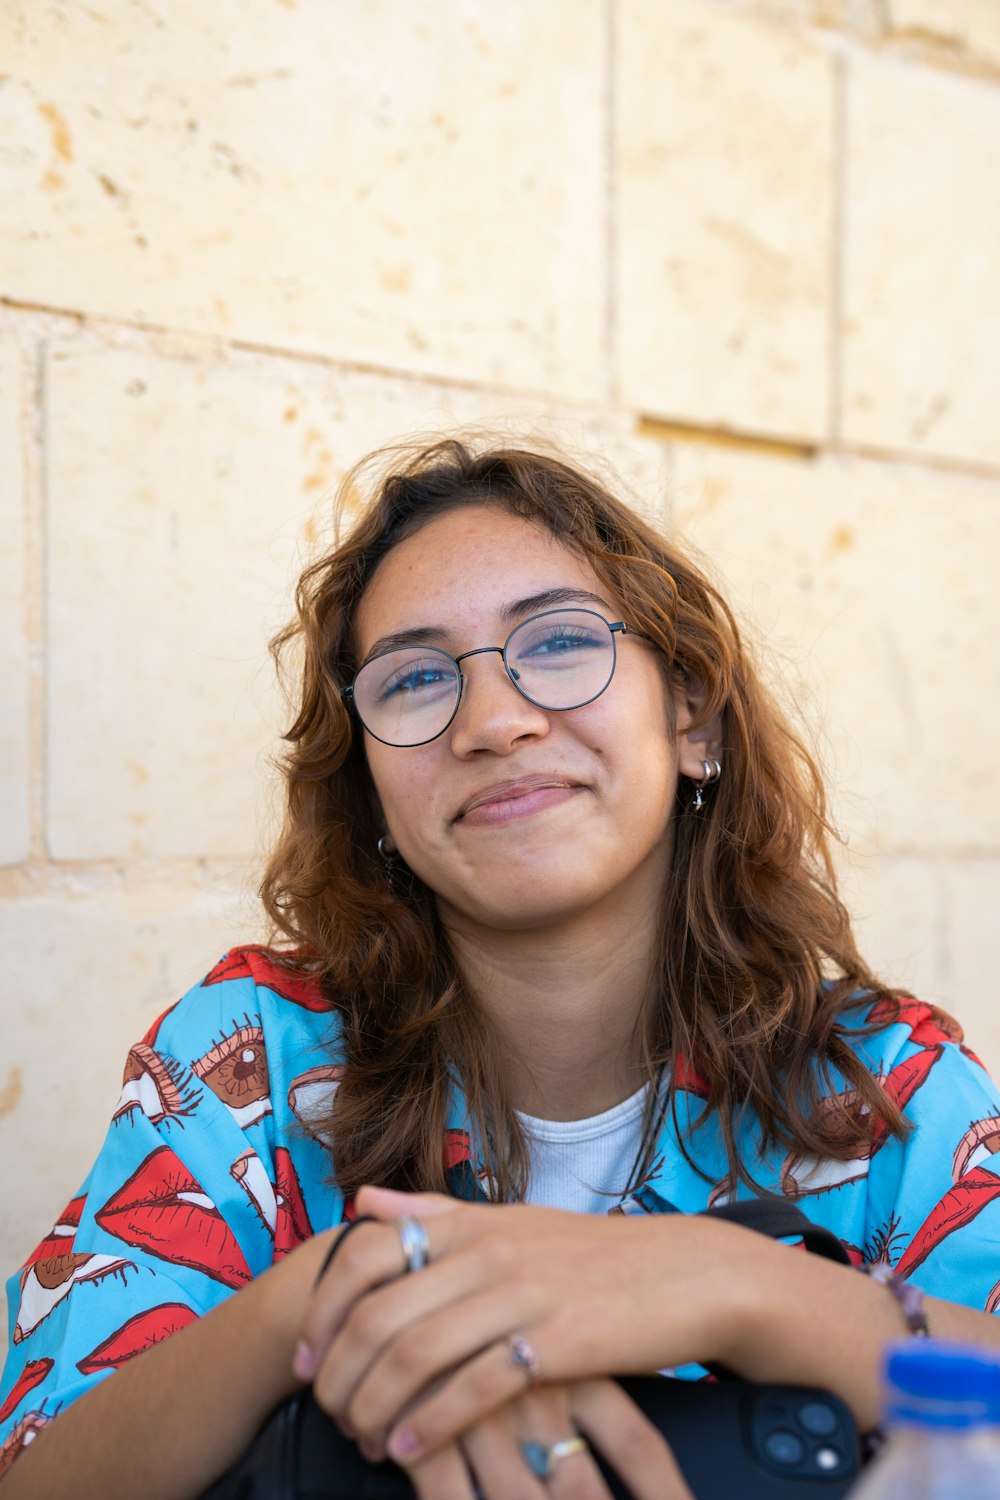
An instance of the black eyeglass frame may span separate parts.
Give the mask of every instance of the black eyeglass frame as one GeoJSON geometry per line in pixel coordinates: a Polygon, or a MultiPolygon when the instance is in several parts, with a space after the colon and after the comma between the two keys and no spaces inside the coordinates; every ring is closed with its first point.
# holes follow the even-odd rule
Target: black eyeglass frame
{"type": "Polygon", "coordinates": [[[547,712],[569,712],[588,705],[606,692],[614,676],[617,664],[616,634],[629,634],[645,640],[651,639],[623,621],[609,622],[598,611],[584,607],[563,606],[529,616],[511,629],[503,645],[474,648],[455,657],[441,648],[430,646],[423,648],[441,655],[454,664],[458,672],[459,685],[454,707],[445,725],[433,735],[424,740],[402,745],[383,739],[369,728],[362,717],[357,705],[354,688],[359,676],[371,663],[400,649],[393,647],[370,658],[361,667],[350,684],[340,691],[341,700],[357,719],[366,733],[378,742],[393,748],[416,748],[431,743],[448,731],[460,708],[466,679],[460,664],[469,657],[481,654],[500,654],[506,676],[521,697],[547,712]],[[594,615],[609,629],[612,645],[612,666],[606,682],[599,691],[580,703],[562,708],[552,708],[531,697],[518,683],[516,673],[507,660],[507,648],[512,637],[535,620],[569,613],[594,615]]]}

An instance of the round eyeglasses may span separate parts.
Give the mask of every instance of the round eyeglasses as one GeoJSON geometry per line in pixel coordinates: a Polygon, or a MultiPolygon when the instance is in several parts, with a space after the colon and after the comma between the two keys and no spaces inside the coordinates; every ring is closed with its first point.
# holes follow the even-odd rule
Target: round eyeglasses
{"type": "Polygon", "coordinates": [[[511,631],[503,646],[478,647],[455,657],[436,647],[412,646],[387,650],[366,662],[340,697],[353,708],[365,730],[378,741],[395,747],[413,747],[429,743],[447,730],[458,711],[465,679],[459,665],[467,658],[479,654],[499,653],[510,682],[526,700],[546,710],[563,711],[581,707],[597,699],[609,686],[616,666],[615,634],[635,633],[622,621],[611,623],[590,609],[556,609],[529,617],[511,631]]]}

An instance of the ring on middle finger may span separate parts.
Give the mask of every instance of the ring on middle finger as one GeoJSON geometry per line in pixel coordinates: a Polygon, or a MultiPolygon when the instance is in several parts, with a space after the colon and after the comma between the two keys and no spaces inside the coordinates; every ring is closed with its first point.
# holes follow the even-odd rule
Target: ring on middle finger
{"type": "Polygon", "coordinates": [[[421,1269],[429,1262],[430,1256],[429,1238],[424,1224],[416,1217],[407,1215],[394,1220],[405,1262],[405,1272],[409,1273],[421,1269]]]}
{"type": "Polygon", "coordinates": [[[527,1465],[538,1478],[547,1479],[551,1477],[560,1461],[574,1454],[588,1451],[589,1445],[584,1437],[577,1435],[548,1445],[535,1441],[521,1443],[521,1451],[527,1465]]]}

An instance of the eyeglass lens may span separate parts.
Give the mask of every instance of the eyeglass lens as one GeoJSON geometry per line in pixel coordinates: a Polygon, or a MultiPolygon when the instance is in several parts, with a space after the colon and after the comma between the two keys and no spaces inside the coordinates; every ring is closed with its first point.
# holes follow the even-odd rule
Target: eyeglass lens
{"type": "MultiPolygon", "coordinates": [[[[615,667],[615,642],[609,623],[592,610],[552,610],[525,620],[508,637],[503,653],[508,676],[521,695],[544,709],[563,710],[582,706],[600,695],[609,684],[615,667]]],[[[381,742],[398,746],[417,746],[443,734],[457,710],[462,688],[461,668],[454,658],[437,648],[420,646],[392,650],[370,660],[359,672],[354,682],[354,703],[365,729],[381,742]]]]}

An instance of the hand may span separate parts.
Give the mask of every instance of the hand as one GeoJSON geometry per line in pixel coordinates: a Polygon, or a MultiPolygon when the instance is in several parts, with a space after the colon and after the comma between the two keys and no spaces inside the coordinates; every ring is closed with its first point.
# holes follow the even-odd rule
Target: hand
{"type": "Polygon", "coordinates": [[[522,1450],[523,1443],[536,1442],[548,1449],[566,1437],[584,1434],[590,1448],[601,1451],[636,1500],[693,1500],[665,1440],[616,1383],[601,1379],[565,1385],[535,1387],[465,1432],[461,1438],[406,1468],[419,1500],[471,1500],[480,1494],[486,1500],[555,1500],[571,1496],[576,1500],[610,1500],[610,1492],[589,1450],[560,1458],[550,1476],[543,1480],[530,1469],[522,1450]]]}
{"type": "Polygon", "coordinates": [[[466,1204],[434,1194],[402,1194],[366,1187],[358,1196],[358,1210],[388,1221],[413,1212],[426,1222],[431,1248],[429,1267],[405,1277],[398,1233],[388,1224],[363,1226],[351,1238],[306,1310],[296,1372],[313,1382],[318,1403],[373,1450],[411,1461],[448,1443],[524,1392],[529,1375],[512,1358],[512,1338],[526,1337],[539,1358],[542,1381],[560,1382],[610,1374],[647,1372],[668,1365],[721,1358],[734,1313],[731,1266],[747,1256],[748,1233],[723,1222],[674,1215],[655,1218],[581,1216],[544,1208],[466,1204]]]}

